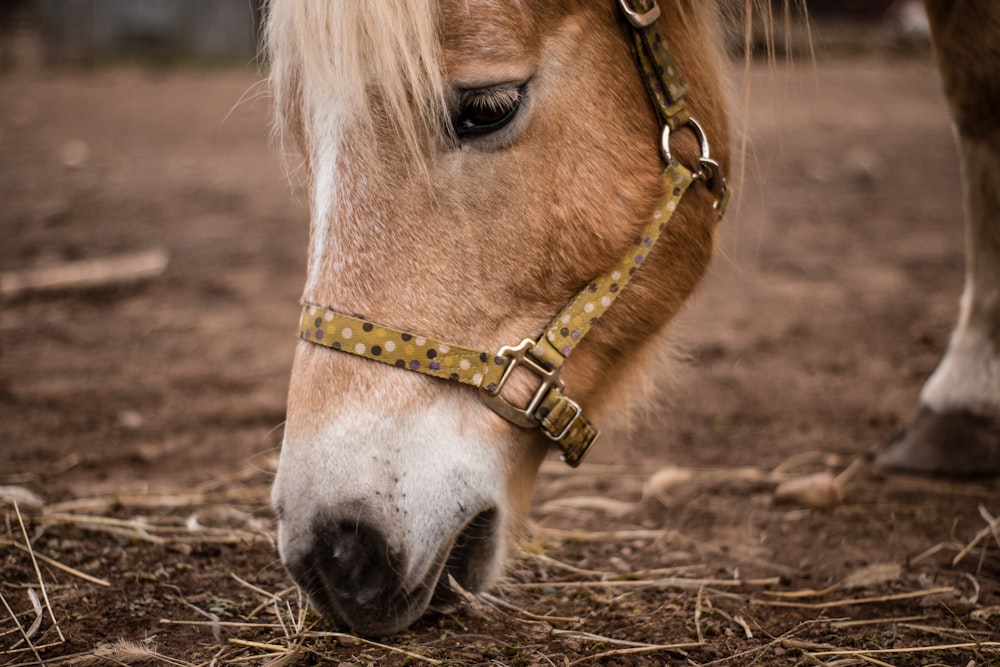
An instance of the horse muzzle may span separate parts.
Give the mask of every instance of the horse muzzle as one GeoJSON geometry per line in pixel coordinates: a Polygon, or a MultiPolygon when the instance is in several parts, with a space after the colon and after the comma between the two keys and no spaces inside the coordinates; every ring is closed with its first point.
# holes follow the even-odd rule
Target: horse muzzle
{"type": "Polygon", "coordinates": [[[383,636],[405,629],[429,609],[444,611],[450,609],[460,598],[452,583],[466,590],[479,591],[490,583],[499,562],[498,555],[503,550],[498,509],[492,507],[475,513],[449,537],[427,555],[417,553],[413,547],[395,545],[385,530],[365,520],[324,513],[313,518],[309,545],[300,553],[290,553],[285,560],[288,570],[296,582],[307,594],[312,606],[325,615],[363,635],[383,636]]]}

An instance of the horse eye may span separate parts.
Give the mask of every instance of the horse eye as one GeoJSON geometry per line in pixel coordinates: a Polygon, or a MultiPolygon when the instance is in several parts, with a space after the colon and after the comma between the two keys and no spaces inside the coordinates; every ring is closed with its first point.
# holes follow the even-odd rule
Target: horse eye
{"type": "Polygon", "coordinates": [[[508,124],[517,114],[523,97],[523,88],[511,87],[500,87],[463,92],[458,111],[451,119],[455,133],[460,139],[485,135],[499,130],[508,124]]]}

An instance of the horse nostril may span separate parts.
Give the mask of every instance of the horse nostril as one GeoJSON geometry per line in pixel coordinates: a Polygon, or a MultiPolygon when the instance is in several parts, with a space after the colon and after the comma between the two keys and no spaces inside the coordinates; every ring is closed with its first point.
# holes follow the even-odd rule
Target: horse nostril
{"type": "Polygon", "coordinates": [[[495,507],[481,512],[468,522],[454,543],[446,561],[442,575],[434,594],[434,603],[437,608],[446,609],[456,602],[457,597],[448,582],[448,576],[454,577],[460,586],[474,592],[480,591],[490,576],[483,564],[490,561],[493,553],[498,547],[499,536],[497,529],[499,514],[495,507]]]}
{"type": "Polygon", "coordinates": [[[495,507],[478,512],[454,534],[447,537],[421,557],[392,546],[388,537],[373,521],[342,520],[322,511],[312,520],[308,543],[302,551],[291,555],[286,561],[289,573],[307,594],[312,605],[322,613],[360,633],[374,635],[390,634],[408,626],[428,608],[441,610],[453,608],[462,597],[449,584],[452,576],[461,588],[475,592],[482,590],[496,574],[499,559],[493,558],[501,546],[500,513],[495,507]]]}
{"type": "Polygon", "coordinates": [[[386,539],[380,531],[364,523],[343,521],[337,522],[318,522],[315,529],[312,548],[293,574],[312,596],[315,604],[334,615],[352,623],[364,624],[367,617],[384,601],[393,598],[402,586],[402,558],[391,550],[386,539]]]}

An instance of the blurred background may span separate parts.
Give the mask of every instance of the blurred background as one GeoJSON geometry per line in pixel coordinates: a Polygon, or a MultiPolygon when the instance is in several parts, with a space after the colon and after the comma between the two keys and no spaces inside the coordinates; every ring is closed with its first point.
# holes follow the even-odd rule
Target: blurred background
{"type": "Polygon", "coordinates": [[[210,2],[195,0],[144,0],[140,2],[125,0],[1,0],[0,5],[0,39],[3,43],[0,64],[7,67],[46,64],[81,64],[125,58],[139,58],[149,61],[252,61],[256,54],[261,11],[256,0],[214,0],[210,2]]]}
{"type": "MultiPolygon", "coordinates": [[[[188,0],[0,0],[0,67],[35,66],[41,63],[81,64],[125,58],[137,58],[152,62],[177,61],[251,62],[256,54],[257,36],[262,16],[260,0],[216,0],[212,2],[188,0]]],[[[902,37],[918,36],[927,30],[920,0],[814,0],[808,4],[810,15],[832,27],[840,21],[851,32],[870,30],[891,31],[902,37]]],[[[784,0],[774,0],[774,12],[780,16],[786,9],[784,0]]]]}

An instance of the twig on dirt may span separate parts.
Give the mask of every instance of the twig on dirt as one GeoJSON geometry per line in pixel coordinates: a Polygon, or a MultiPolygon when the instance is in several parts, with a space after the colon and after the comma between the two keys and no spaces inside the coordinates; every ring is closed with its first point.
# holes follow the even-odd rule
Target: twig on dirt
{"type": "Polygon", "coordinates": [[[302,600],[302,591],[297,587],[292,587],[297,596],[297,602],[298,616],[293,612],[290,601],[284,598],[284,610],[287,614],[288,623],[292,624],[294,630],[290,631],[282,614],[282,608],[277,600],[274,604],[274,611],[278,620],[282,625],[286,638],[301,635],[305,628],[307,609],[302,600]]]}
{"type": "Polygon", "coordinates": [[[979,504],[977,508],[981,516],[987,523],[996,544],[1000,548],[1000,527],[1000,519],[993,517],[983,504],[979,504]]]}
{"type": "Polygon", "coordinates": [[[962,548],[952,561],[952,566],[956,566],[985,538],[992,535],[999,546],[1000,546],[1000,518],[994,518],[981,503],[978,507],[980,514],[987,521],[987,526],[976,533],[972,540],[962,548]]]}
{"type": "MultiPolygon", "coordinates": [[[[111,583],[104,579],[98,578],[71,567],[42,554],[35,554],[35,557],[47,564],[59,570],[93,584],[105,587],[110,587],[111,583]]],[[[24,545],[10,540],[0,539],[0,545],[12,547],[18,549],[27,553],[29,551],[24,545]]]]}
{"type": "Polygon", "coordinates": [[[950,545],[945,542],[941,542],[925,550],[913,558],[909,560],[909,564],[912,566],[934,555],[943,549],[950,545]]]}
{"type": "Polygon", "coordinates": [[[448,574],[448,586],[464,603],[466,612],[470,611],[482,618],[486,618],[503,626],[519,626],[520,630],[528,634],[539,636],[547,636],[552,630],[551,626],[546,622],[538,620],[527,620],[511,616],[489,602],[485,597],[476,595],[468,591],[458,583],[453,576],[448,574]]]}
{"type": "Polygon", "coordinates": [[[244,580],[234,573],[231,573],[231,578],[258,595],[264,599],[261,603],[247,614],[246,618],[254,618],[262,610],[272,604],[277,604],[287,595],[295,589],[295,586],[291,586],[274,593],[267,591],[244,580]]]}
{"type": "Polygon", "coordinates": [[[555,582],[538,582],[514,583],[509,585],[516,588],[531,588],[543,586],[547,588],[595,588],[599,589],[612,588],[678,588],[684,590],[696,590],[700,587],[762,587],[780,584],[780,577],[775,577],[756,579],[694,579],[675,577],[667,577],[656,579],[630,579],[590,581],[586,580],[555,582]]]}
{"type": "Polygon", "coordinates": [[[989,536],[991,531],[989,526],[976,533],[976,534],[970,542],[966,544],[952,560],[951,564],[953,567],[958,565],[982,540],[989,536]]]}
{"type": "Polygon", "coordinates": [[[155,249],[123,255],[110,258],[69,262],[52,266],[0,273],[0,299],[13,298],[25,294],[56,291],[79,290],[129,283],[157,276],[164,271],[169,261],[169,255],[164,249],[155,249]]]}
{"type": "Polygon", "coordinates": [[[806,589],[794,591],[764,591],[764,594],[775,598],[798,599],[812,597],[821,597],[837,590],[841,587],[841,583],[837,582],[823,589],[806,589]]]}
{"type": "Polygon", "coordinates": [[[896,617],[887,617],[871,619],[862,619],[836,620],[829,623],[830,628],[837,630],[870,625],[897,624],[904,624],[910,621],[923,620],[927,617],[919,614],[918,616],[896,617]]]}
{"type": "Polygon", "coordinates": [[[306,638],[330,638],[362,643],[394,653],[402,655],[414,660],[434,665],[439,665],[444,663],[442,661],[425,656],[396,647],[369,640],[353,635],[343,633],[324,631],[310,631],[299,636],[306,638]]]}
{"type": "Polygon", "coordinates": [[[898,627],[936,635],[949,639],[955,640],[974,639],[976,635],[990,637],[993,633],[986,631],[977,631],[963,627],[961,631],[955,629],[917,624],[906,622],[900,622],[898,627]]]}
{"type": "Polygon", "coordinates": [[[246,581],[233,572],[229,575],[236,582],[270,601],[279,599],[276,594],[271,593],[246,581]]]}
{"type": "MultiPolygon", "coordinates": [[[[794,636],[810,626],[816,625],[822,622],[818,620],[801,621],[797,626],[780,636],[763,645],[705,663],[699,667],[710,667],[743,659],[743,658],[762,654],[766,651],[778,646],[783,647],[789,646],[791,642],[794,642],[794,636]]],[[[748,663],[739,663],[742,664],[753,664],[756,660],[756,658],[748,663]]]]}
{"type": "Polygon", "coordinates": [[[280,645],[267,643],[250,641],[236,638],[230,638],[226,641],[231,644],[248,648],[252,648],[269,651],[277,653],[283,653],[288,650],[288,647],[280,645]]]}
{"type": "Polygon", "coordinates": [[[237,664],[254,661],[267,660],[265,664],[272,667],[289,664],[298,657],[301,644],[297,643],[287,646],[244,640],[236,638],[227,638],[227,644],[246,648],[250,648],[265,652],[229,658],[226,664],[237,664]]]}
{"type": "Polygon", "coordinates": [[[578,617],[565,617],[535,614],[487,593],[481,593],[477,596],[490,604],[500,608],[515,612],[533,621],[548,623],[555,623],[578,624],[583,623],[585,619],[578,617]]]}
{"type": "Polygon", "coordinates": [[[562,542],[611,542],[641,539],[647,539],[655,541],[670,536],[670,531],[659,529],[653,530],[643,529],[608,531],[563,530],[545,527],[539,527],[535,529],[547,536],[554,538],[562,542]]]}
{"type": "Polygon", "coordinates": [[[293,585],[281,590],[274,594],[270,594],[271,598],[265,600],[252,610],[245,615],[246,618],[251,619],[257,616],[264,609],[273,604],[275,609],[274,613],[280,620],[279,605],[289,593],[293,592],[297,587],[293,585]]]}
{"type": "Polygon", "coordinates": [[[790,456],[773,468],[773,472],[779,474],[788,474],[801,466],[814,466],[816,463],[829,468],[835,468],[843,465],[843,457],[828,451],[818,450],[811,450],[796,453],[790,456]]]}
{"type": "Polygon", "coordinates": [[[526,552],[521,557],[527,560],[533,560],[549,566],[575,574],[589,576],[604,577],[611,573],[595,570],[580,568],[540,553],[526,552]]]}
{"type": "Polygon", "coordinates": [[[193,604],[182,600],[183,604],[197,613],[209,619],[208,624],[212,631],[213,638],[217,643],[221,643],[221,628],[220,624],[221,620],[216,614],[205,611],[193,604]]]}
{"type": "Polygon", "coordinates": [[[178,620],[162,618],[157,622],[164,625],[203,626],[212,626],[242,628],[281,629],[283,626],[279,623],[260,623],[233,621],[204,621],[178,620]]]}
{"type": "Polygon", "coordinates": [[[699,644],[704,644],[704,637],[701,625],[701,621],[703,598],[705,587],[703,586],[699,586],[696,599],[696,604],[694,614],[694,620],[697,638],[699,644]]]}
{"type": "Polygon", "coordinates": [[[569,511],[596,512],[615,517],[622,517],[635,510],[638,506],[636,502],[625,501],[601,496],[574,496],[570,497],[562,496],[541,504],[533,510],[537,516],[544,516],[555,513],[569,511]]]}
{"type": "Polygon", "coordinates": [[[846,484],[864,467],[864,463],[861,457],[854,457],[846,468],[836,475],[835,482],[838,488],[843,489],[846,484]]]}
{"type": "Polygon", "coordinates": [[[226,661],[227,664],[236,664],[274,658],[265,664],[269,667],[274,667],[288,663],[284,661],[290,653],[293,659],[298,655],[297,651],[285,650],[281,652],[276,652],[247,655],[231,658],[226,661]]]}
{"type": "Polygon", "coordinates": [[[31,544],[18,503],[14,501],[14,509],[25,543],[30,558],[37,578],[48,613],[61,643],[65,643],[65,638],[56,618],[49,599],[46,586],[40,570],[36,556],[31,544]]]}
{"type": "Polygon", "coordinates": [[[744,631],[746,639],[751,640],[755,637],[747,621],[743,617],[739,615],[733,616],[733,621],[739,625],[744,631]]]}
{"type": "MultiPolygon", "coordinates": [[[[786,649],[811,650],[822,650],[837,648],[829,643],[821,643],[787,636],[783,636],[780,642],[781,646],[786,649]]],[[[822,621],[817,621],[818,625],[822,621]]]]}
{"type": "Polygon", "coordinates": [[[903,655],[944,651],[965,650],[1000,649],[1000,642],[971,642],[915,647],[876,649],[837,649],[814,652],[809,655],[814,657],[837,656],[853,656],[860,657],[874,655],[903,655]]]}
{"type": "Polygon", "coordinates": [[[297,658],[302,648],[302,638],[285,637],[293,641],[289,646],[260,642],[256,642],[234,638],[229,638],[227,642],[233,645],[267,651],[267,653],[228,659],[228,663],[248,662],[252,660],[258,660],[269,659],[268,667],[278,667],[289,664],[297,658]]]}
{"type": "Polygon", "coordinates": [[[557,637],[595,642],[596,643],[609,644],[638,649],[664,649],[665,647],[678,648],[694,648],[705,645],[701,642],[689,642],[669,645],[623,640],[578,630],[553,630],[552,636],[557,637]]]}
{"type": "Polygon", "coordinates": [[[134,539],[158,545],[173,544],[243,544],[268,539],[262,533],[229,529],[217,529],[206,527],[199,527],[195,530],[179,525],[159,525],[137,520],[125,520],[101,516],[60,513],[44,513],[38,518],[41,522],[49,525],[56,524],[66,524],[75,526],[81,529],[134,539]]]}
{"type": "Polygon", "coordinates": [[[994,616],[1000,617],[1000,605],[996,605],[982,608],[974,611],[970,614],[970,619],[986,623],[994,616]]]}
{"type": "Polygon", "coordinates": [[[595,660],[599,660],[610,657],[625,655],[630,655],[668,651],[682,651],[703,646],[700,642],[698,643],[684,643],[668,645],[655,645],[641,646],[612,650],[587,656],[565,663],[567,667],[571,667],[595,660]]]}
{"type": "Polygon", "coordinates": [[[39,599],[37,594],[33,588],[28,588],[27,593],[36,617],[27,631],[27,635],[30,639],[34,637],[41,625],[44,615],[44,610],[39,599]]]}
{"type": "Polygon", "coordinates": [[[838,607],[894,601],[956,592],[953,587],[940,587],[925,590],[882,596],[877,596],[861,598],[853,598],[824,602],[809,603],[803,602],[791,602],[780,600],[752,600],[750,604],[763,606],[811,609],[826,609],[838,607]]]}
{"type": "Polygon", "coordinates": [[[270,660],[264,664],[268,667],[272,667],[279,664],[288,664],[281,660],[286,656],[288,651],[280,653],[267,653],[247,655],[231,658],[226,661],[226,664],[237,664],[254,661],[264,660],[274,658],[274,660],[270,660]]]}
{"type": "MultiPolygon", "coordinates": [[[[264,500],[269,492],[269,485],[257,485],[217,491],[206,490],[193,492],[142,494],[118,494],[74,499],[52,504],[44,509],[44,514],[55,514],[88,512],[92,514],[106,513],[111,507],[120,507],[130,509],[180,509],[240,503],[253,503],[264,500]]],[[[212,483],[217,486],[218,479],[212,483]]]]}
{"type": "Polygon", "coordinates": [[[5,597],[0,592],[0,600],[11,618],[14,622],[22,638],[15,644],[10,651],[5,651],[0,655],[21,652],[28,650],[32,652],[37,660],[41,663],[41,657],[37,649],[32,643],[30,634],[26,631],[15,613],[8,603],[5,597]],[[27,648],[19,651],[15,648],[22,642],[26,643],[27,648]]]}

